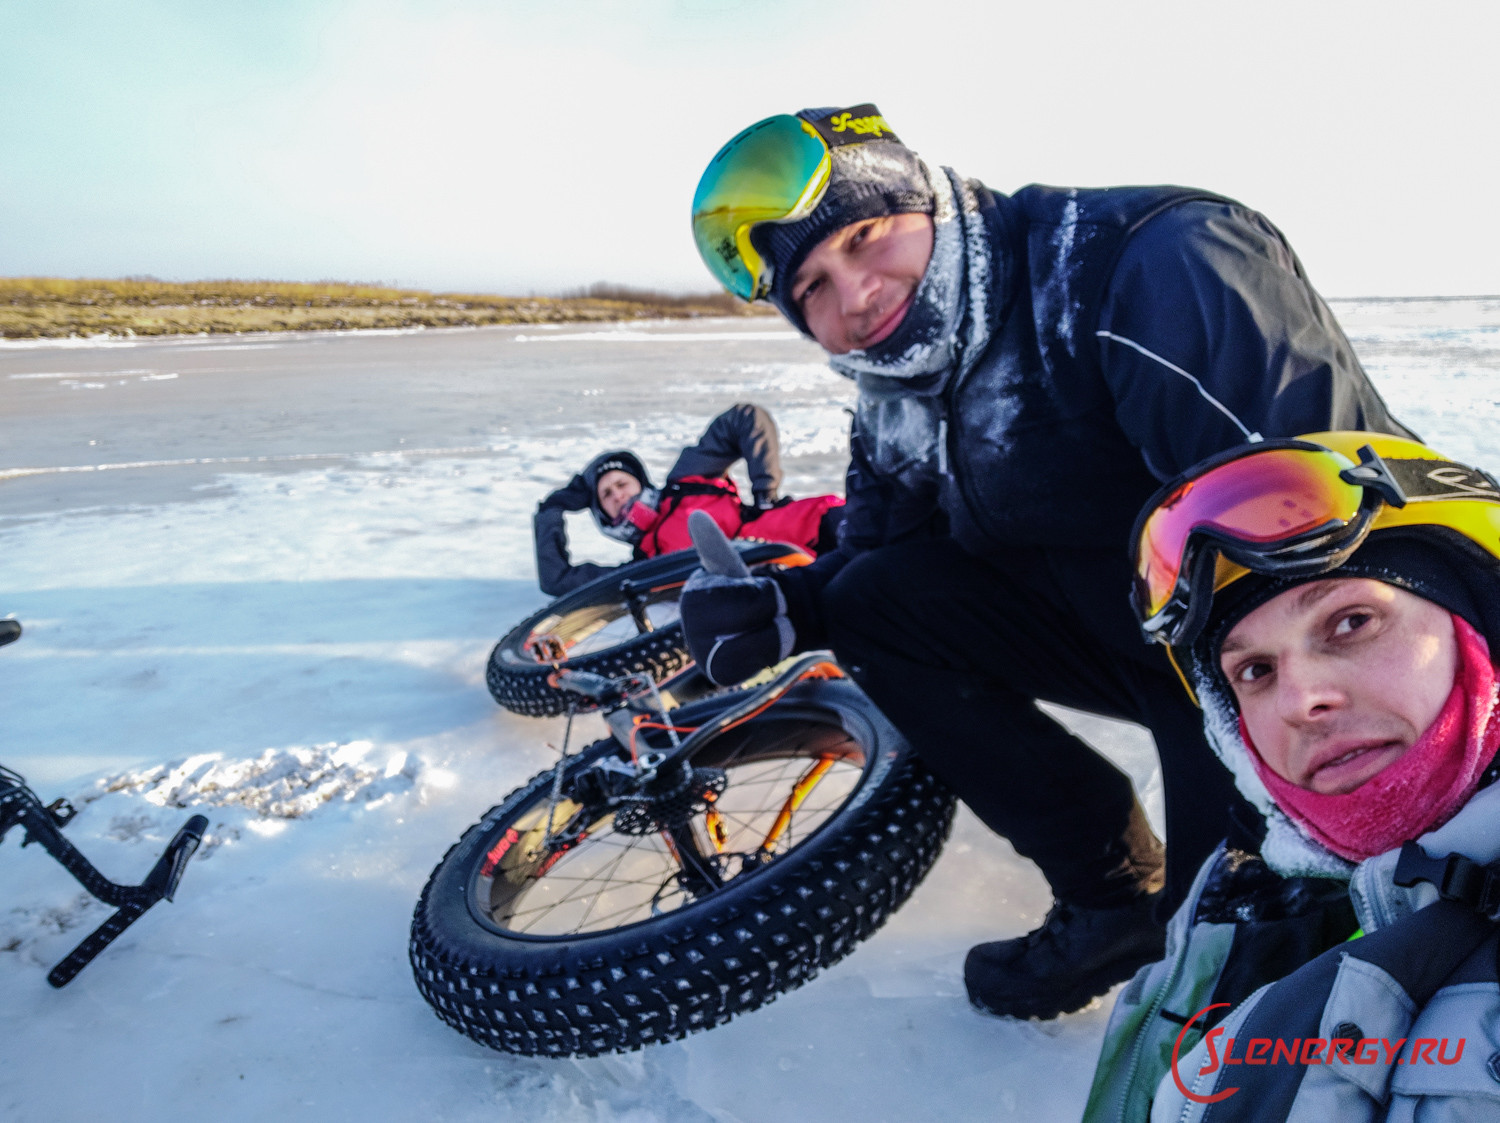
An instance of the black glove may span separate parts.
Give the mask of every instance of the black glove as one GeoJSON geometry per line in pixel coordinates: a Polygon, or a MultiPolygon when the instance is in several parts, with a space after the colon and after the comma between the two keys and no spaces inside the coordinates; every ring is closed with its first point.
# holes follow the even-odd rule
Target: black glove
{"type": "Polygon", "coordinates": [[[785,598],[774,579],[764,576],[726,576],[699,569],[686,582],[679,603],[685,638],[693,658],[711,681],[719,685],[734,685],[787,657],[795,648],[795,632],[788,618],[785,598]]]}

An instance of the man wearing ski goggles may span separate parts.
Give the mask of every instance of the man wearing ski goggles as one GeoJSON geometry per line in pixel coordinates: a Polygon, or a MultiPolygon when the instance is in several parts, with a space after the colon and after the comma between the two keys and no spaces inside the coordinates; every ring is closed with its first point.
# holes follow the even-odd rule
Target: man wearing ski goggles
{"type": "Polygon", "coordinates": [[[1169,959],[1145,967],[1115,1001],[1084,1118],[1089,1123],[1151,1119],[1480,1119],[1494,1115],[1494,1072],[1475,1082],[1422,1074],[1422,1040],[1482,1041],[1500,1013],[1495,940],[1500,864],[1500,708],[1496,701],[1500,623],[1500,490],[1492,476],[1410,440],[1367,433],[1330,432],[1244,445],[1190,470],[1156,493],[1136,523],[1134,609],[1147,638],[1169,645],[1201,707],[1206,738],[1264,821],[1253,852],[1231,840],[1208,857],[1173,920],[1169,959]],[[1326,1064],[1276,1064],[1255,1043],[1350,1037],[1342,1064],[1330,1039],[1326,1064]],[[1377,1065],[1369,1047],[1388,1034],[1377,1065]]]}
{"type": "Polygon", "coordinates": [[[833,370],[858,384],[841,544],[809,567],[740,579],[696,577],[682,595],[684,632],[697,661],[716,682],[736,682],[794,651],[829,646],[936,773],[1047,877],[1057,904],[1034,933],[973,948],[964,967],[970,1001],[988,1013],[1043,1018],[1077,1008],[1161,954],[1165,912],[1185,895],[1196,867],[1224,835],[1235,789],[1204,743],[1201,724],[1161,647],[1142,645],[1126,601],[1130,520],[1164,479],[1248,440],[1335,429],[1401,433],[1282,236],[1263,216],[1225,197],[1182,187],[1062,188],[1029,185],[1009,196],[918,158],[873,104],[770,116],[733,136],[709,162],[692,203],[695,245],[714,278],[745,300],[767,300],[828,353],[833,370]],[[1125,775],[1035,705],[1041,700],[1134,722],[1151,731],[1163,766],[1168,841],[1166,860],[1125,775]]]}

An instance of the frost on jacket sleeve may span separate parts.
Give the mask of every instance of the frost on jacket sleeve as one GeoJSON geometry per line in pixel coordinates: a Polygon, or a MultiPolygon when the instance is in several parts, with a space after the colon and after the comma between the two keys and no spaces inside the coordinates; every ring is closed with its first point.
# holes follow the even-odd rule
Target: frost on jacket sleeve
{"type": "Polygon", "coordinates": [[[696,444],[682,451],[667,478],[669,483],[691,475],[715,479],[725,476],[736,461],[744,458],[754,495],[772,500],[777,497],[782,479],[779,455],[779,436],[774,420],[768,411],[751,403],[738,403],[717,416],[709,425],[696,444]]]}
{"type": "Polygon", "coordinates": [[[1158,479],[1167,480],[1214,453],[1255,438],[1287,437],[1325,430],[1371,430],[1405,436],[1412,435],[1395,420],[1364,373],[1352,347],[1280,232],[1264,217],[1237,204],[1197,201],[1177,206],[1151,219],[1127,241],[1105,293],[1096,334],[1103,373],[1116,404],[1116,418],[1158,479]]]}
{"type": "Polygon", "coordinates": [[[566,512],[590,509],[588,485],[581,475],[575,475],[568,485],[551,493],[539,505],[533,520],[535,558],[539,585],[548,596],[559,596],[592,581],[615,567],[589,563],[571,564],[568,547],[565,520],[566,512]]]}

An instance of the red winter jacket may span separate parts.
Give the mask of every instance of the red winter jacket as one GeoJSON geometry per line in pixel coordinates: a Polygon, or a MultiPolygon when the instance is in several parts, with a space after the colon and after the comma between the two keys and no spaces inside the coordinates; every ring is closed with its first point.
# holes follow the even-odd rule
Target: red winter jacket
{"type": "Polygon", "coordinates": [[[742,505],[736,485],[728,478],[712,479],[701,476],[689,476],[669,483],[663,490],[656,518],[646,530],[637,548],[647,557],[692,547],[688,531],[688,517],[693,510],[706,510],[728,537],[783,542],[801,547],[816,555],[820,542],[823,520],[828,511],[843,505],[842,497],[827,495],[787,501],[764,510],[742,505]]]}
{"type": "MultiPolygon", "coordinates": [[[[689,512],[706,509],[730,537],[786,542],[812,552],[831,547],[844,500],[832,494],[800,500],[776,499],[781,480],[778,433],[771,415],[761,407],[742,402],[721,413],[706,429],[697,444],[682,451],[657,499],[655,511],[640,500],[628,514],[629,521],[645,533],[633,544],[636,559],[691,547],[686,525],[689,512]],[[728,470],[743,458],[756,502],[743,506],[728,470]]],[[[635,454],[622,450],[600,454],[565,487],[553,492],[542,501],[533,520],[539,585],[548,595],[558,596],[599,577],[614,567],[588,563],[573,564],[569,556],[564,512],[589,510],[603,533],[617,538],[619,529],[607,520],[597,501],[597,479],[605,465],[620,466],[641,480],[644,489],[653,491],[644,466],[635,454]]]]}

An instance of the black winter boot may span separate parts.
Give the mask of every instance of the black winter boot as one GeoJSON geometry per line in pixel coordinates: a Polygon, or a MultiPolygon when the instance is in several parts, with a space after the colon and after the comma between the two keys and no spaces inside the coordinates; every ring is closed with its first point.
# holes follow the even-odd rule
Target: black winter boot
{"type": "Polygon", "coordinates": [[[1078,1009],[1164,954],[1165,929],[1152,912],[1160,893],[1142,894],[1121,907],[1086,908],[1055,901],[1042,926],[1022,937],[976,945],[965,960],[964,977],[970,1001],[979,1011],[1009,1017],[1049,1019],[1078,1009]]]}

